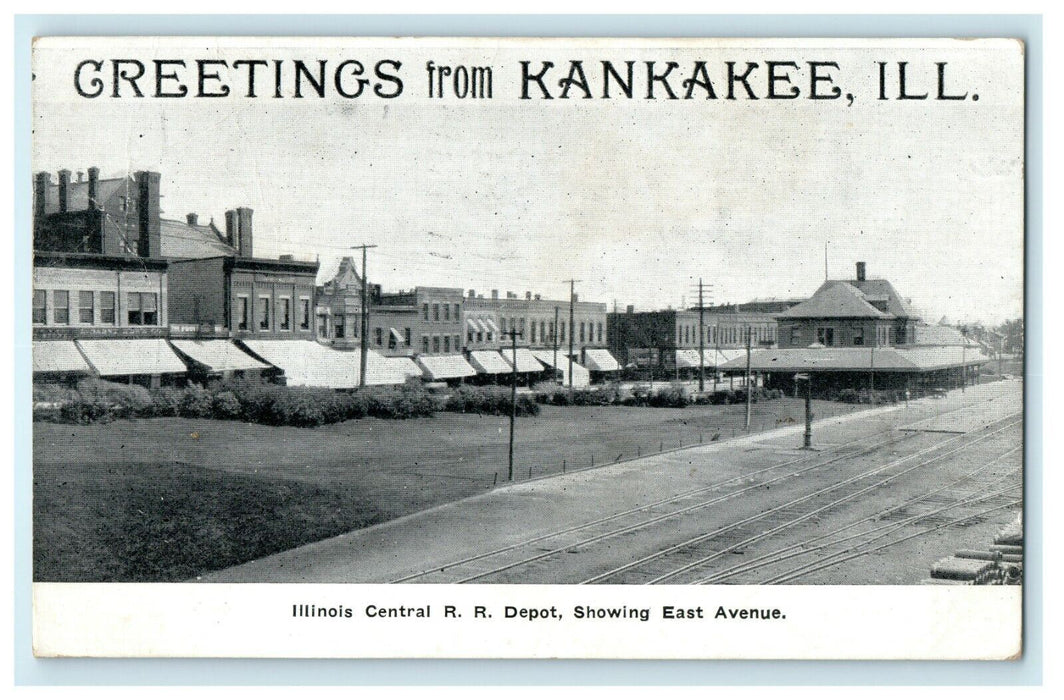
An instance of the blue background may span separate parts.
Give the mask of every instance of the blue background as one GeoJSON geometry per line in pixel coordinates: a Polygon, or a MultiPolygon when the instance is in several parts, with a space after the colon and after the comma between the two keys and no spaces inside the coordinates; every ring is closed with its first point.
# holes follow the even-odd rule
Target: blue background
{"type": "Polygon", "coordinates": [[[580,15],[243,16],[239,15],[65,16],[22,15],[15,18],[14,179],[16,208],[14,214],[14,305],[16,321],[14,383],[14,649],[15,683],[22,685],[224,685],[455,684],[680,685],[703,684],[756,685],[893,685],[1040,684],[1042,679],[1042,289],[1042,18],[1038,15],[664,15],[660,16],[580,15]],[[1024,39],[1027,51],[1026,181],[1027,185],[1026,314],[1026,525],[1024,657],[1018,662],[559,661],[457,660],[344,660],[34,659],[31,650],[31,484],[32,424],[29,410],[31,376],[29,298],[31,279],[30,45],[33,37],[48,35],[507,36],[775,37],[1006,37],[1024,39]]]}

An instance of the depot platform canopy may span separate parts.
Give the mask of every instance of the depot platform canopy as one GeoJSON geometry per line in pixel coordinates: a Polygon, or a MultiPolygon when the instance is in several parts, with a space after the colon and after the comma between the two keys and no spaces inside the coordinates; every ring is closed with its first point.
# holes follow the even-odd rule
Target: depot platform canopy
{"type": "MultiPolygon", "coordinates": [[[[519,373],[537,373],[544,371],[544,365],[540,363],[528,348],[517,348],[516,355],[516,371],[519,373]]],[[[514,354],[512,349],[504,349],[499,352],[505,360],[512,366],[514,354]]]]}
{"type": "Polygon", "coordinates": [[[601,348],[595,349],[589,348],[584,351],[584,363],[589,371],[608,372],[619,371],[622,367],[607,349],[601,348]]]}
{"type": "Polygon", "coordinates": [[[479,374],[507,374],[512,372],[511,366],[497,351],[475,350],[470,353],[470,362],[479,374]]]}
{"type": "Polygon", "coordinates": [[[92,370],[72,340],[58,340],[54,341],[33,341],[32,360],[33,373],[69,373],[91,375],[92,370]]]}
{"type": "MultiPolygon", "coordinates": [[[[812,371],[835,372],[866,372],[870,371],[915,373],[926,372],[955,367],[979,365],[989,361],[987,357],[970,349],[958,347],[912,347],[908,348],[882,347],[871,348],[853,347],[843,348],[804,348],[760,349],[751,352],[750,367],[753,372],[797,372],[812,371]]],[[[740,356],[722,365],[721,369],[728,371],[746,371],[746,356],[740,356]]]]}
{"type": "Polygon", "coordinates": [[[418,357],[416,361],[418,365],[423,371],[426,378],[432,381],[454,379],[475,376],[478,371],[460,355],[427,355],[418,357]]]}
{"type": "Polygon", "coordinates": [[[155,339],[99,339],[74,341],[92,367],[100,376],[125,376],[175,374],[187,372],[187,367],[164,338],[155,339]]]}
{"type": "Polygon", "coordinates": [[[256,359],[238,347],[231,340],[182,340],[178,339],[170,342],[179,352],[205,368],[209,372],[220,372],[271,369],[270,365],[256,359]]]}

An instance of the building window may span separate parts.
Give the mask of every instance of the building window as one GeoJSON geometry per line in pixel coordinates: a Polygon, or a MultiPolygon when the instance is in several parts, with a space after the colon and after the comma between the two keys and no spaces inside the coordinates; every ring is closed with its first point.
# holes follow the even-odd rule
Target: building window
{"type": "Polygon", "coordinates": [[[279,326],[280,330],[291,330],[291,300],[283,297],[279,299],[279,326]]]}
{"type": "Polygon", "coordinates": [[[537,325],[534,320],[531,325],[531,335],[530,341],[533,345],[536,343],[537,333],[537,325]]]}
{"type": "Polygon", "coordinates": [[[423,307],[423,314],[425,322],[430,320],[429,313],[429,304],[424,302],[423,307]]]}
{"type": "Polygon", "coordinates": [[[34,290],[33,295],[33,307],[32,322],[35,324],[47,324],[47,294],[45,290],[34,290]]]}
{"type": "Polygon", "coordinates": [[[259,328],[262,330],[270,330],[270,298],[265,296],[259,296],[259,328]]]}
{"type": "Polygon", "coordinates": [[[440,336],[433,336],[432,343],[433,347],[432,348],[432,352],[436,353],[440,353],[440,336]]]}
{"type": "Polygon", "coordinates": [[[69,291],[57,290],[53,292],[54,319],[54,323],[64,325],[69,324],[69,291]]]}
{"type": "Polygon", "coordinates": [[[583,343],[585,342],[585,322],[581,321],[579,326],[580,330],[580,342],[583,343]]]}
{"type": "Polygon", "coordinates": [[[433,321],[439,322],[440,318],[440,311],[438,303],[432,304],[433,317],[433,321]]]}
{"type": "Polygon", "coordinates": [[[481,344],[484,340],[484,334],[481,330],[476,333],[476,342],[481,344]]]}
{"type": "Polygon", "coordinates": [[[450,321],[450,305],[445,303],[443,306],[444,318],[445,321],[450,321]]]}
{"type": "Polygon", "coordinates": [[[444,336],[443,339],[444,345],[443,350],[446,354],[450,352],[451,339],[450,336],[444,336]]]}
{"type": "Polygon", "coordinates": [[[152,293],[144,293],[130,292],[127,296],[127,301],[128,321],[129,325],[158,325],[157,315],[156,294],[152,293]]]}
{"type": "Polygon", "coordinates": [[[422,339],[422,351],[426,354],[430,352],[430,341],[429,336],[423,334],[422,339]]]}
{"type": "Polygon", "coordinates": [[[453,317],[457,322],[460,318],[460,306],[457,302],[453,306],[454,311],[453,312],[453,317]]]}
{"type": "Polygon", "coordinates": [[[602,345],[603,342],[603,325],[600,321],[597,325],[597,342],[602,345]]]}
{"type": "Polygon", "coordinates": [[[375,327],[374,332],[374,341],[376,346],[381,346],[383,342],[383,332],[381,327],[375,327]]]}
{"type": "Polygon", "coordinates": [[[474,331],[470,330],[469,330],[467,335],[468,341],[466,342],[471,343],[473,344],[475,335],[474,336],[474,331]]]}
{"type": "Polygon", "coordinates": [[[489,331],[488,331],[486,335],[486,341],[490,343],[491,342],[493,341],[493,332],[489,331]]]}
{"type": "Polygon", "coordinates": [[[245,296],[241,296],[237,298],[237,328],[244,331],[248,330],[249,318],[249,299],[245,296]]]}
{"type": "Polygon", "coordinates": [[[853,330],[853,346],[864,346],[864,329],[859,327],[853,330]]]}
{"type": "Polygon", "coordinates": [[[797,327],[791,328],[790,337],[790,344],[796,346],[800,344],[800,330],[797,327]]]}
{"type": "Polygon", "coordinates": [[[307,298],[300,298],[300,330],[310,330],[310,300],[307,298]]]}
{"type": "Polygon", "coordinates": [[[461,348],[460,335],[453,335],[453,346],[455,351],[458,352],[461,348]]]}
{"type": "Polygon", "coordinates": [[[834,346],[834,329],[829,327],[817,327],[817,342],[825,346],[834,346]]]}
{"type": "Polygon", "coordinates": [[[319,319],[318,330],[318,338],[328,338],[328,332],[327,317],[323,316],[319,319]]]}
{"type": "Polygon", "coordinates": [[[565,325],[561,325],[561,327],[560,342],[564,343],[566,340],[566,327],[565,325]]]}
{"type": "Polygon", "coordinates": [[[83,324],[94,324],[94,295],[92,291],[79,291],[79,322],[83,324]]]}
{"type": "Polygon", "coordinates": [[[412,347],[412,333],[411,328],[407,327],[404,330],[404,341],[406,347],[412,347]]]}
{"type": "Polygon", "coordinates": [[[345,338],[345,326],[346,316],[340,315],[334,318],[334,337],[340,339],[345,338]]]}
{"type": "Polygon", "coordinates": [[[114,325],[116,317],[115,311],[116,293],[109,291],[100,292],[100,320],[102,324],[114,325]]]}

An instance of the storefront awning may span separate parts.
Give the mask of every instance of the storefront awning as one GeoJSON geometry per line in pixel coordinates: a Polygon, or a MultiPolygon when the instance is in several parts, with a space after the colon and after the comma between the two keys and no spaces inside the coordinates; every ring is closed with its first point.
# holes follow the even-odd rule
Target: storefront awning
{"type": "MultiPolygon", "coordinates": [[[[745,362],[746,351],[732,348],[726,349],[718,349],[707,347],[702,352],[703,359],[702,366],[711,368],[720,367],[727,363],[740,358],[745,362]]],[[[677,349],[676,354],[677,366],[681,368],[696,368],[700,367],[699,353],[698,349],[677,349]]]]}
{"type": "Polygon", "coordinates": [[[359,371],[360,365],[358,353],[331,349],[311,340],[261,340],[247,339],[240,341],[254,354],[283,371],[288,385],[331,388],[354,388],[360,385],[359,371]]]}
{"type": "Polygon", "coordinates": [[[91,365],[100,376],[158,375],[163,374],[185,373],[187,368],[164,338],[155,339],[109,339],[79,340],[75,341],[91,365]]]}
{"type": "Polygon", "coordinates": [[[270,365],[261,362],[239,348],[232,342],[228,340],[183,340],[177,339],[170,342],[178,351],[204,367],[210,372],[238,371],[270,369],[270,365]]]}
{"type": "Polygon", "coordinates": [[[495,321],[491,318],[485,318],[484,320],[489,330],[498,336],[500,331],[495,321]]]}
{"type": "Polygon", "coordinates": [[[33,373],[68,373],[91,374],[92,370],[75,345],[74,341],[68,340],[58,340],[54,341],[33,341],[32,358],[33,373]]]}
{"type": "Polygon", "coordinates": [[[592,371],[609,372],[621,370],[621,366],[607,349],[600,348],[596,349],[589,348],[584,350],[584,363],[588,369],[592,371]]]}
{"type": "Polygon", "coordinates": [[[460,378],[474,376],[478,373],[461,355],[423,355],[418,357],[416,361],[419,366],[424,371],[426,378],[432,381],[460,378]]]}
{"type": "MultiPolygon", "coordinates": [[[[544,367],[536,358],[528,348],[518,348],[516,352],[516,369],[518,373],[537,373],[543,371],[544,367]]],[[[513,365],[513,360],[514,354],[512,349],[503,349],[499,352],[507,362],[513,365]]]]}
{"type": "Polygon", "coordinates": [[[470,352],[470,362],[479,373],[484,374],[507,374],[512,372],[511,365],[496,351],[479,350],[470,352]]]}
{"type": "MultiPolygon", "coordinates": [[[[586,367],[574,361],[571,366],[572,367],[573,387],[579,387],[588,386],[590,382],[590,373],[586,367]]],[[[559,351],[557,357],[557,370],[561,371],[563,384],[568,385],[569,381],[568,375],[570,366],[567,354],[559,351]]],[[[532,350],[533,356],[548,368],[554,368],[554,350],[532,350]]]]}

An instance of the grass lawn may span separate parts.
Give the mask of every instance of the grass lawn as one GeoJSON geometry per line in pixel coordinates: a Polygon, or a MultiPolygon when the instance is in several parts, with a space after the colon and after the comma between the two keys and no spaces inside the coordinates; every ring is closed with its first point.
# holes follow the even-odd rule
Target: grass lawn
{"type": "MultiPolygon", "coordinates": [[[[226,421],[169,418],[119,421],[92,426],[34,423],[34,579],[40,581],[177,581],[482,492],[506,481],[508,418],[444,413],[412,421],[363,419],[311,429],[267,426],[226,421]]],[[[539,416],[518,418],[515,446],[515,479],[537,477],[606,463],[743,432],[745,405],[675,408],[545,407],[539,416]]],[[[782,399],[754,404],[752,425],[757,431],[804,420],[802,400],[782,399]]],[[[827,402],[813,402],[818,418],[851,411],[855,407],[827,402]]]]}

